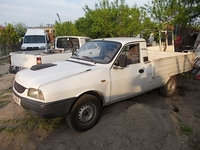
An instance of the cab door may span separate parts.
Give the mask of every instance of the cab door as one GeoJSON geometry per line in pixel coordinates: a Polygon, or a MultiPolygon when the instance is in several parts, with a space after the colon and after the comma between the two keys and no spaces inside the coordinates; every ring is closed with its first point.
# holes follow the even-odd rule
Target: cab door
{"type": "Polygon", "coordinates": [[[126,55],[127,61],[126,60],[127,66],[123,68],[119,67],[118,63],[118,59],[113,66],[110,71],[111,81],[111,101],[117,100],[118,99],[127,98],[142,92],[146,90],[145,84],[147,84],[149,79],[148,74],[149,70],[149,64],[144,64],[140,56],[140,43],[133,43],[125,46],[122,51],[120,55],[126,55]]]}

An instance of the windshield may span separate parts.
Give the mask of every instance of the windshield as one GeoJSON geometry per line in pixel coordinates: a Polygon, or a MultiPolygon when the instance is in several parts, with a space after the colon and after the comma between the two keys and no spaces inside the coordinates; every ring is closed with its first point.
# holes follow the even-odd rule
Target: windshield
{"type": "Polygon", "coordinates": [[[24,43],[45,43],[45,36],[43,35],[28,35],[24,37],[24,43]]]}
{"type": "Polygon", "coordinates": [[[121,46],[121,44],[117,42],[105,41],[91,41],[89,42],[88,42],[77,51],[72,57],[73,58],[81,59],[91,61],[97,63],[103,63],[103,64],[111,62],[114,57],[120,48],[121,46]]]}

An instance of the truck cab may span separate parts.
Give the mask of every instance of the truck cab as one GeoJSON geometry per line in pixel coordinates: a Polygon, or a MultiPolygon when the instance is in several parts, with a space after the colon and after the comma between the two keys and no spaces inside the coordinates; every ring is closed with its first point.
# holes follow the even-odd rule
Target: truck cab
{"type": "Polygon", "coordinates": [[[77,36],[58,36],[57,38],[56,36],[55,43],[55,50],[59,50],[57,49],[64,51],[70,51],[74,52],[75,51],[85,44],[87,42],[91,40],[89,37],[77,36]]]}

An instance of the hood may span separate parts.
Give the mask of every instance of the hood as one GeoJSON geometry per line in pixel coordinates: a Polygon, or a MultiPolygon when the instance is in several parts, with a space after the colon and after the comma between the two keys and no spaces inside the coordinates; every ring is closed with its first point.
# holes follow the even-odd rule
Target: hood
{"type": "Polygon", "coordinates": [[[63,62],[58,62],[50,64],[46,66],[38,67],[36,69],[32,67],[32,71],[31,69],[27,69],[20,71],[16,74],[15,81],[20,84],[27,88],[34,88],[38,89],[41,86],[60,79],[76,75],[77,74],[78,74],[100,68],[95,65],[80,63],[68,61],[61,61],[63,62]]]}

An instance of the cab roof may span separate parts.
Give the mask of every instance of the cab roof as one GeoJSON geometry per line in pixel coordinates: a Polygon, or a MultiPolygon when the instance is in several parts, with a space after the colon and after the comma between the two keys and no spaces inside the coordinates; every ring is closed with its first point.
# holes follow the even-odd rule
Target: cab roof
{"type": "Polygon", "coordinates": [[[37,29],[39,28],[36,29],[28,28],[26,34],[24,35],[46,35],[47,34],[45,30],[43,29],[37,29]]]}
{"type": "Polygon", "coordinates": [[[83,36],[57,36],[56,39],[61,38],[78,38],[91,39],[91,38],[83,36]]]}
{"type": "Polygon", "coordinates": [[[146,42],[145,39],[141,38],[129,37],[117,37],[113,38],[109,38],[95,39],[96,40],[100,41],[99,40],[105,41],[104,40],[106,41],[110,41],[119,42],[123,44],[123,45],[128,43],[135,42],[146,42]]]}

